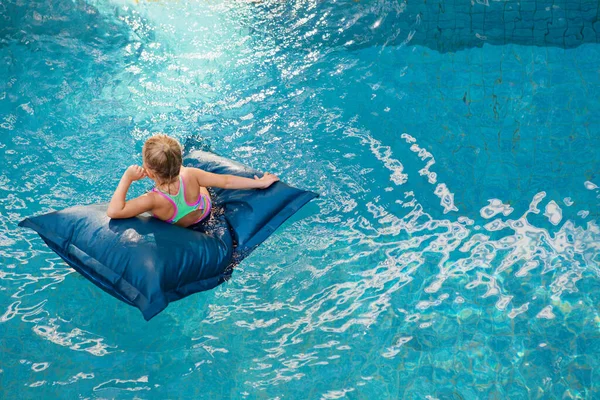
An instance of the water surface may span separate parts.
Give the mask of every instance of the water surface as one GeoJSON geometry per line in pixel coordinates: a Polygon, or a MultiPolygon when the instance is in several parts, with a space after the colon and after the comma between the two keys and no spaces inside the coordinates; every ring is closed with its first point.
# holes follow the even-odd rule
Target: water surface
{"type": "MultiPolygon", "coordinates": [[[[0,5],[0,349],[0,397],[5,398],[365,398],[592,398],[599,396],[600,319],[600,258],[599,195],[600,102],[595,94],[600,81],[600,47],[590,34],[561,45],[549,40],[527,40],[519,32],[507,38],[460,24],[466,18],[519,6],[515,2],[455,3],[453,12],[401,2],[166,2],[84,1],[27,2],[11,0],[0,5]],[[125,167],[140,162],[143,140],[159,130],[184,141],[191,136],[218,153],[281,176],[286,182],[321,194],[241,264],[227,284],[175,303],[147,324],[136,310],[110,297],[67,267],[34,233],[16,228],[18,221],[31,214],[108,200],[125,167]],[[452,27],[441,27],[432,20],[456,21],[452,27]],[[444,40],[448,28],[454,40],[444,40]]],[[[552,13],[581,28],[596,27],[584,14],[572,18],[571,3],[555,3],[552,13]]],[[[137,184],[132,192],[141,194],[149,184],[137,184]]],[[[576,10],[589,12],[586,1],[576,10]]]]}

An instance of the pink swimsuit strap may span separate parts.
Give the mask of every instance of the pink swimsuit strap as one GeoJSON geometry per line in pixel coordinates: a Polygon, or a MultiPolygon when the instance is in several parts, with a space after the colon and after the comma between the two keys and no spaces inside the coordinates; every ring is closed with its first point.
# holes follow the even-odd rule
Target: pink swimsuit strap
{"type": "MultiPolygon", "coordinates": [[[[180,180],[181,184],[180,189],[176,195],[172,196],[166,194],[156,188],[151,191],[157,193],[166,199],[172,204],[174,211],[171,217],[165,222],[172,223],[176,223],[175,219],[179,220],[191,212],[198,210],[204,210],[200,216],[194,223],[195,224],[206,218],[210,213],[212,207],[210,197],[207,195],[201,192],[196,202],[190,204],[185,198],[185,184],[183,179],[180,175],[180,180]],[[178,217],[179,210],[177,201],[185,210],[186,206],[195,208],[195,210],[188,211],[185,215],[178,217]]],[[[158,217],[154,214],[155,217],[158,217]]]]}
{"type": "MultiPolygon", "coordinates": [[[[178,212],[178,208],[175,202],[168,196],[164,193],[160,191],[156,188],[153,188],[153,192],[157,193],[169,201],[172,205],[174,209],[174,211],[171,217],[167,220],[164,222],[172,223],[178,212]]],[[[157,218],[156,214],[153,213],[153,216],[157,218]]]]}
{"type": "Polygon", "coordinates": [[[198,202],[203,201],[203,205],[202,209],[204,210],[200,217],[194,222],[195,225],[207,217],[210,213],[212,206],[209,196],[203,194],[202,193],[198,202]]]}

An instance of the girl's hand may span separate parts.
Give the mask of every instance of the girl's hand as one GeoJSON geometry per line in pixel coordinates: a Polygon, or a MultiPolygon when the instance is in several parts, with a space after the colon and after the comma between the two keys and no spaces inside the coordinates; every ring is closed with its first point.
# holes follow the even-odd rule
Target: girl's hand
{"type": "Polygon", "coordinates": [[[140,166],[134,165],[132,165],[125,171],[124,176],[125,177],[132,182],[135,181],[142,179],[147,176],[145,170],[140,166]]]}
{"type": "Polygon", "coordinates": [[[267,188],[273,184],[275,182],[279,181],[279,178],[275,175],[268,173],[264,173],[263,178],[258,178],[255,174],[254,179],[259,181],[262,183],[261,184],[260,188],[263,189],[267,188]]]}

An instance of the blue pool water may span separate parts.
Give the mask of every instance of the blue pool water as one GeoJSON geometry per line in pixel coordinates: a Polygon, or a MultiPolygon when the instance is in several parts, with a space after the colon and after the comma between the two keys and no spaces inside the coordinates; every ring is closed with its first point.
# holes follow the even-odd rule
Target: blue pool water
{"type": "MultiPolygon", "coordinates": [[[[1,399],[48,398],[398,398],[415,399],[600,398],[600,151],[600,60],[598,2],[536,1],[374,2],[297,0],[288,2],[71,0],[43,1],[6,0],[0,3],[0,390],[1,399]],[[181,139],[200,138],[212,151],[280,175],[285,181],[321,194],[238,267],[231,281],[210,292],[198,294],[174,304],[149,323],[138,312],[107,295],[68,268],[35,234],[16,227],[25,216],[80,204],[107,201],[126,165],[140,162],[141,145],[148,136],[160,130],[181,139]]],[[[148,185],[138,183],[133,192],[142,193],[148,185]]]]}

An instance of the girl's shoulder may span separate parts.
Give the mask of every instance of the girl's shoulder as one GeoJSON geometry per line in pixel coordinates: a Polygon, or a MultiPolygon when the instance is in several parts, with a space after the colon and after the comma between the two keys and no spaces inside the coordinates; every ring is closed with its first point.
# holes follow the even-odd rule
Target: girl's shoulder
{"type": "Polygon", "coordinates": [[[153,188],[144,194],[144,196],[146,196],[154,202],[155,205],[158,198],[159,202],[161,198],[162,200],[162,196],[158,193],[156,188],[153,188]]]}
{"type": "Polygon", "coordinates": [[[198,181],[198,173],[199,169],[191,167],[183,167],[183,165],[180,171],[180,175],[185,182],[186,185],[192,185],[199,184],[198,181]]]}
{"type": "Polygon", "coordinates": [[[182,166],[180,170],[180,174],[183,178],[187,178],[190,180],[197,180],[198,174],[202,172],[200,169],[192,167],[184,167],[182,166]]]}
{"type": "Polygon", "coordinates": [[[179,173],[190,172],[194,173],[192,172],[202,171],[201,169],[193,167],[188,167],[182,166],[179,173]]]}

